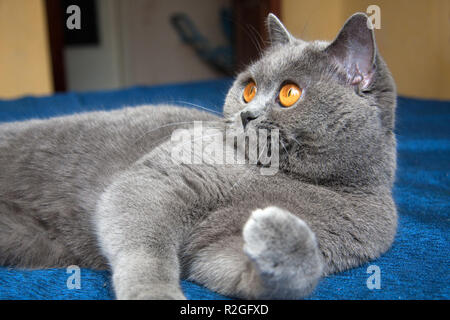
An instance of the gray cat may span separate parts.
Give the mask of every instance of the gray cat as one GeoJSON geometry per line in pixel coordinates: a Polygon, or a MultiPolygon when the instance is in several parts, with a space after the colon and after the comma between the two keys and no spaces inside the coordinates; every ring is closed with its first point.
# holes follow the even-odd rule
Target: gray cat
{"type": "Polygon", "coordinates": [[[268,22],[271,45],[259,59],[238,75],[226,98],[223,118],[202,111],[172,106],[145,106],[109,112],[96,112],[50,119],[1,124],[0,132],[0,264],[25,268],[65,267],[72,265],[91,268],[110,268],[117,299],[184,299],[179,283],[181,278],[192,280],[222,294],[242,298],[300,298],[309,294],[322,276],[354,267],[379,256],[389,248],[395,236],[397,216],[391,193],[396,167],[396,144],[393,130],[396,101],[395,83],[376,48],[373,31],[368,27],[366,15],[359,13],[349,18],[333,43],[319,41],[307,42],[294,38],[274,15],[269,15],[268,22]],[[192,121],[199,121],[222,132],[228,130],[279,129],[279,171],[272,175],[261,175],[261,162],[253,165],[175,163],[172,158],[173,146],[171,135],[176,129],[192,130],[192,121]]]}

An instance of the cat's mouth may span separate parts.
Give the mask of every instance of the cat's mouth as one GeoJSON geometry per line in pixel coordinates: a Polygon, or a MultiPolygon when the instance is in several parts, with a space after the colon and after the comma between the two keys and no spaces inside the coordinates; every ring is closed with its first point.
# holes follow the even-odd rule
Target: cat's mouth
{"type": "Polygon", "coordinates": [[[238,113],[233,118],[226,120],[226,122],[236,138],[234,142],[234,147],[242,152],[245,157],[246,163],[253,164],[262,167],[273,167],[275,162],[278,166],[278,160],[281,155],[279,151],[280,149],[280,132],[274,125],[266,121],[262,118],[254,119],[244,126],[238,113]]]}

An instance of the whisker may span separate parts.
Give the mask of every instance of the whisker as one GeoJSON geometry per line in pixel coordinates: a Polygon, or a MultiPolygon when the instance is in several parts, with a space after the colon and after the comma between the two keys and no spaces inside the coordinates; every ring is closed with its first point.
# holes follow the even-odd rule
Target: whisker
{"type": "Polygon", "coordinates": [[[149,146],[151,147],[155,146],[158,142],[160,142],[164,140],[166,140],[173,134],[169,134],[169,135],[162,137],[162,138],[152,142],[153,143],[149,146]]]}
{"type": "MultiPolygon", "coordinates": [[[[234,183],[230,190],[230,193],[234,188],[235,186],[239,184],[240,181],[248,175],[251,171],[253,167],[249,167],[247,170],[247,172],[240,177],[238,181],[234,183]]],[[[268,144],[269,143],[266,143],[263,148],[257,159],[257,163],[258,162],[266,148],[268,144]]]]}
{"type": "Polygon", "coordinates": [[[290,156],[282,140],[280,140],[280,142],[282,146],[285,151],[288,158],[288,160],[290,156]]]}
{"type": "Polygon", "coordinates": [[[137,139],[136,138],[135,144],[147,135],[151,133],[161,129],[164,128],[172,126],[186,124],[193,123],[193,121],[185,121],[183,122],[176,122],[163,125],[146,132],[137,139]]]}
{"type": "Polygon", "coordinates": [[[256,35],[256,41],[258,45],[257,50],[260,52],[257,52],[261,55],[263,51],[263,47],[265,44],[265,43],[262,37],[259,32],[258,32],[254,26],[249,24],[248,27],[252,30],[254,35],[256,35]]]}
{"type": "MultiPolygon", "coordinates": [[[[148,131],[138,138],[136,140],[134,143],[136,144],[138,142],[143,138],[149,134],[161,129],[164,128],[177,125],[180,125],[194,123],[195,121],[194,119],[193,121],[189,121],[177,122],[170,123],[160,126],[149,131],[148,131]]],[[[222,122],[220,121],[213,121],[208,120],[208,122],[222,122]]]]}
{"type": "Polygon", "coordinates": [[[204,110],[218,114],[218,115],[223,116],[223,114],[222,113],[215,110],[211,109],[201,106],[200,105],[185,101],[180,100],[178,100],[174,102],[177,102],[187,104],[192,106],[200,108],[204,110]]]}
{"type": "Polygon", "coordinates": [[[246,33],[249,38],[250,39],[257,50],[258,54],[261,54],[261,47],[258,41],[258,40],[253,32],[253,31],[250,24],[246,24],[246,29],[248,30],[246,33]]]}
{"type": "MultiPolygon", "coordinates": [[[[242,22],[238,21],[235,19],[231,19],[231,21],[236,27],[237,30],[238,28],[242,30],[250,40],[255,48],[259,51],[260,53],[261,49],[258,43],[255,42],[255,40],[250,32],[248,25],[244,25],[242,22]]],[[[240,66],[238,65],[236,69],[236,74],[238,74],[238,69],[240,69],[245,66],[240,66]]]]}
{"type": "MultiPolygon", "coordinates": [[[[200,139],[209,137],[221,135],[223,133],[219,133],[215,134],[206,136],[202,136],[202,137],[192,140],[189,141],[189,142],[193,142],[200,139]]],[[[159,139],[153,143],[152,142],[152,146],[157,143],[163,140],[167,140],[171,135],[171,134],[159,139]]],[[[158,150],[159,148],[162,152],[166,152],[163,150],[161,150],[162,146],[162,145],[155,147],[152,151],[158,150]]],[[[188,142],[184,143],[181,145],[185,145],[188,142]]],[[[181,164],[177,164],[177,166],[181,166],[181,164]]]]}
{"type": "Polygon", "coordinates": [[[200,137],[196,139],[190,140],[178,146],[179,147],[181,147],[189,143],[191,143],[201,139],[206,138],[222,135],[222,132],[219,132],[219,133],[203,136],[203,135],[200,137]]]}
{"type": "Polygon", "coordinates": [[[293,137],[290,137],[291,140],[297,143],[297,145],[301,148],[302,147],[299,141],[293,137]]]}

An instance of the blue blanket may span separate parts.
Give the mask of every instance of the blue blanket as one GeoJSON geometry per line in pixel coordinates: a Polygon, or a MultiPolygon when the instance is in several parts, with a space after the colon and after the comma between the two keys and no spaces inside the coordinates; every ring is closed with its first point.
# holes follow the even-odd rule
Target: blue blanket
{"type": "MultiPolygon", "coordinates": [[[[329,276],[322,280],[314,292],[308,299],[450,299],[450,250],[450,187],[449,183],[450,165],[450,102],[399,98],[397,114],[398,168],[394,193],[399,215],[398,233],[392,248],[380,258],[355,269],[329,276]],[[373,274],[367,271],[370,265],[377,265],[380,271],[381,289],[368,289],[367,280],[373,274]]],[[[58,94],[48,97],[27,97],[15,100],[0,100],[0,122],[40,118],[93,110],[108,110],[130,105],[150,103],[172,103],[191,107],[195,104],[220,112],[226,92],[231,83],[229,79],[215,81],[154,87],[137,87],[121,90],[103,92],[58,94]]],[[[63,269],[25,271],[0,266],[0,299],[114,299],[109,272],[81,269],[81,289],[68,289],[67,281],[72,274],[63,269]]],[[[182,281],[182,288],[188,299],[227,299],[191,282],[182,281]]]]}

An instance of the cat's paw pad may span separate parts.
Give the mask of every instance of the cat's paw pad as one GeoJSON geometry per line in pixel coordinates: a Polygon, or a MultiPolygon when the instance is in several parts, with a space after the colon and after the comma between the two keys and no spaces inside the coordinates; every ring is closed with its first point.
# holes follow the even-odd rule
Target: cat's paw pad
{"type": "Polygon", "coordinates": [[[277,207],[269,207],[253,211],[243,230],[244,243],[244,250],[247,255],[257,266],[260,271],[264,273],[275,274],[282,272],[288,272],[301,266],[303,262],[311,256],[317,254],[317,243],[314,234],[304,221],[287,211],[277,207]]]}

